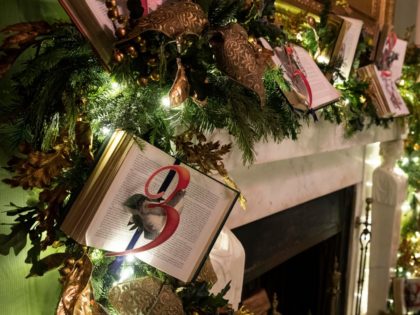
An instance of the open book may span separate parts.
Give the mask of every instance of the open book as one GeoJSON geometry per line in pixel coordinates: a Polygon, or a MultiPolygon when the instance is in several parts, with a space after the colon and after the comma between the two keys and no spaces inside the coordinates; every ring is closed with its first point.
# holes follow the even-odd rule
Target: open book
{"type": "Polygon", "coordinates": [[[198,271],[229,214],[238,196],[238,192],[226,186],[220,182],[180,162],[173,157],[146,142],[132,137],[122,131],[115,131],[91,175],[72,206],[61,227],[64,232],[81,244],[113,252],[122,252],[131,247],[135,251],[140,248],[150,248],[134,254],[137,258],[182,281],[191,281],[198,271]]]}
{"type": "Polygon", "coordinates": [[[269,43],[263,38],[259,38],[260,43],[267,49],[271,50],[274,54],[272,57],[273,63],[282,70],[284,77],[291,89],[282,91],[292,106],[300,110],[306,111],[310,109],[315,110],[338,100],[341,94],[329,82],[317,65],[309,53],[303,48],[299,46],[291,44],[283,47],[275,47],[274,52],[269,43]]]}
{"type": "Polygon", "coordinates": [[[345,79],[349,77],[353,63],[359,39],[363,26],[363,22],[364,21],[348,17],[335,15],[329,15],[327,22],[330,28],[336,29],[338,35],[336,41],[324,51],[322,51],[320,57],[328,63],[332,60],[341,60],[342,62],[339,70],[345,79]]]}
{"type": "MultiPolygon", "coordinates": [[[[108,10],[105,4],[105,0],[101,1],[97,0],[58,0],[76,26],[79,30],[91,44],[105,66],[108,68],[113,56],[114,43],[116,42],[115,29],[113,21],[108,16],[108,10]]],[[[129,12],[127,8],[125,0],[116,0],[118,11],[120,15],[128,16],[129,12]]]]}
{"type": "Polygon", "coordinates": [[[361,78],[369,83],[369,92],[372,97],[378,117],[383,118],[397,117],[409,115],[410,113],[395,84],[389,71],[379,71],[374,63],[358,69],[358,72],[361,78]]]}

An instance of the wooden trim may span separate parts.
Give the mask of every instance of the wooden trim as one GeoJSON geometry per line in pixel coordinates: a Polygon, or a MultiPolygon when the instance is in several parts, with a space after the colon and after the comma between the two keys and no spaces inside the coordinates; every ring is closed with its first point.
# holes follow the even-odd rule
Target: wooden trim
{"type": "MultiPolygon", "coordinates": [[[[348,0],[349,7],[345,9],[333,5],[333,13],[345,15],[363,20],[368,28],[374,28],[375,25],[393,24],[395,5],[395,0],[348,0]],[[363,8],[369,9],[364,11],[363,8]],[[370,2],[370,5],[366,4],[370,2]]],[[[323,6],[321,2],[313,0],[275,0],[278,2],[284,2],[318,15],[321,13],[323,6]]],[[[336,2],[332,0],[334,4],[336,2]]]]}

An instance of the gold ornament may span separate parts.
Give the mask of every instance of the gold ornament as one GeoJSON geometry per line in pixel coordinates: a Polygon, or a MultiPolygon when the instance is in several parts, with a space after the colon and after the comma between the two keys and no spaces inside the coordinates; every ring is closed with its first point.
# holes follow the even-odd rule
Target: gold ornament
{"type": "Polygon", "coordinates": [[[186,75],[185,68],[182,64],[180,58],[177,58],[177,64],[178,68],[177,70],[176,77],[171,88],[169,92],[169,96],[170,102],[171,107],[176,107],[180,105],[188,98],[190,89],[190,85],[186,75]]]}
{"type": "Polygon", "coordinates": [[[312,27],[315,28],[316,26],[316,22],[314,18],[315,17],[309,16],[308,15],[307,20],[308,24],[312,27]]]}
{"type": "Polygon", "coordinates": [[[110,289],[109,296],[109,300],[110,302],[120,315],[135,315],[139,314],[160,315],[182,315],[184,314],[182,302],[169,285],[164,284],[157,279],[152,277],[144,277],[129,281],[123,282],[110,289]]]}
{"type": "Polygon", "coordinates": [[[122,38],[126,36],[126,31],[125,27],[118,27],[116,30],[116,34],[118,38],[122,38]]]}
{"type": "Polygon", "coordinates": [[[152,57],[148,60],[147,65],[151,67],[155,67],[158,65],[158,61],[157,58],[153,57],[152,57]]]}
{"type": "Polygon", "coordinates": [[[107,8],[110,9],[116,7],[117,3],[116,0],[106,0],[105,3],[107,8]]]}
{"type": "Polygon", "coordinates": [[[141,86],[147,86],[148,82],[148,78],[146,77],[139,77],[137,80],[137,84],[139,84],[141,86]]]}
{"type": "Polygon", "coordinates": [[[135,46],[129,46],[127,49],[127,53],[133,58],[137,58],[138,56],[138,54],[135,48],[133,47],[135,46]]]}
{"type": "Polygon", "coordinates": [[[124,57],[124,54],[121,52],[117,50],[115,50],[114,55],[114,60],[119,63],[123,61],[124,57]]]}
{"type": "Polygon", "coordinates": [[[114,19],[118,18],[119,14],[118,9],[116,7],[112,7],[114,8],[109,9],[107,14],[108,16],[111,20],[116,20],[114,19]]]}
{"type": "Polygon", "coordinates": [[[154,11],[146,16],[142,16],[124,41],[130,40],[135,38],[145,31],[155,31],[160,32],[171,38],[176,38],[181,36],[184,34],[201,34],[208,22],[206,15],[199,5],[187,0],[183,0],[179,1],[166,1],[154,11]]]}
{"type": "Polygon", "coordinates": [[[267,56],[263,53],[258,53],[248,41],[248,35],[245,29],[238,24],[234,23],[214,31],[212,35],[211,42],[219,69],[226,73],[232,79],[255,92],[259,97],[260,105],[264,106],[266,97],[263,82],[263,75],[266,65],[267,56]]]}
{"type": "Polygon", "coordinates": [[[128,20],[127,16],[121,15],[119,16],[118,16],[117,20],[119,24],[126,24],[128,20]]]}
{"type": "Polygon", "coordinates": [[[154,71],[150,74],[149,78],[154,81],[156,81],[156,82],[160,80],[160,75],[158,71],[154,71]]]}

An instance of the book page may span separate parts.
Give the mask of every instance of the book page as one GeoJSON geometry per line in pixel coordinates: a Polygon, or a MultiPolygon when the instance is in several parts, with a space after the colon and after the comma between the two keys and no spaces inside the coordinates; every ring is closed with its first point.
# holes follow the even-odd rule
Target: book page
{"type": "MultiPolygon", "coordinates": [[[[180,215],[180,222],[175,232],[169,239],[153,249],[135,254],[141,260],[183,281],[189,281],[199,266],[227,216],[237,196],[236,191],[186,165],[182,164],[190,173],[190,181],[180,202],[175,207],[180,215]]],[[[130,150],[123,164],[93,219],[86,233],[86,245],[112,251],[124,251],[133,238],[136,227],[133,223],[132,214],[127,201],[144,193],[145,184],[151,174],[161,167],[174,164],[175,159],[152,145],[145,143],[142,151],[135,143],[130,150]]],[[[147,217],[142,217],[143,229],[134,247],[139,247],[151,242],[150,232],[146,228],[149,224],[161,227],[157,234],[163,229],[166,217],[152,213],[147,217]]],[[[164,181],[168,182],[168,171],[162,171],[156,176],[149,187],[150,192],[157,193],[163,185],[164,181]]],[[[176,174],[165,191],[164,198],[173,191],[178,181],[176,174]]],[[[162,209],[159,207],[154,210],[162,209]]]]}
{"type": "MultiPolygon", "coordinates": [[[[86,245],[99,248],[110,251],[124,251],[127,247],[134,234],[135,230],[131,230],[129,225],[132,215],[130,211],[124,204],[129,197],[135,194],[144,194],[144,187],[147,180],[152,173],[160,167],[173,164],[174,158],[168,155],[152,156],[152,158],[147,157],[135,143],[130,150],[122,166],[117,174],[106,195],[99,207],[86,233],[86,245]]],[[[165,173],[163,172],[156,178],[163,180],[165,173]]],[[[159,187],[153,187],[150,189],[156,191],[159,187]]]]}
{"type": "Polygon", "coordinates": [[[345,21],[345,25],[346,29],[345,34],[343,38],[342,43],[339,54],[342,58],[343,62],[340,70],[343,76],[348,80],[351,70],[359,39],[363,24],[363,21],[357,19],[341,16],[345,21]]]}
{"type": "Polygon", "coordinates": [[[393,52],[397,55],[397,59],[395,59],[392,63],[390,68],[392,79],[395,82],[399,79],[401,78],[407,46],[407,42],[403,40],[399,39],[397,39],[396,44],[393,49],[393,52]]]}
{"type": "MultiPolygon", "coordinates": [[[[116,38],[114,34],[114,25],[107,15],[108,10],[105,4],[105,0],[59,0],[59,1],[75,25],[91,44],[106,66],[111,60],[114,42],[115,42],[116,38]]],[[[120,15],[125,15],[129,14],[125,0],[116,0],[118,10],[120,15]]]]}
{"type": "Polygon", "coordinates": [[[392,76],[382,75],[381,71],[377,70],[376,66],[374,66],[376,76],[378,78],[381,90],[385,98],[386,102],[389,107],[393,117],[409,115],[409,111],[396,86],[391,77],[392,76]]]}
{"type": "Polygon", "coordinates": [[[187,281],[191,280],[192,273],[198,268],[201,263],[211,244],[217,235],[232,205],[233,200],[236,198],[236,192],[228,188],[222,184],[207,176],[202,174],[186,165],[181,164],[190,171],[191,179],[190,183],[186,190],[183,209],[180,212],[180,223],[177,230],[169,240],[154,249],[144,252],[136,254],[139,259],[183,281],[187,281]]]}
{"type": "Polygon", "coordinates": [[[336,100],[340,97],[340,94],[329,82],[310,55],[304,48],[294,45],[294,48],[306,75],[306,77],[311,88],[312,96],[312,107],[316,109],[324,105],[332,102],[336,100]]]}

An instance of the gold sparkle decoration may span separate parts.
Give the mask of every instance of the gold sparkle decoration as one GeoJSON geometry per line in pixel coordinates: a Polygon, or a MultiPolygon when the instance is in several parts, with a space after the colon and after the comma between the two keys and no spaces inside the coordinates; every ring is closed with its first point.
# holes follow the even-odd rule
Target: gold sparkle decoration
{"type": "Polygon", "coordinates": [[[171,286],[165,284],[153,277],[144,277],[120,283],[112,288],[109,293],[109,301],[118,312],[121,315],[136,315],[140,314],[159,315],[183,315],[184,313],[182,303],[179,297],[173,291],[171,286]]]}

